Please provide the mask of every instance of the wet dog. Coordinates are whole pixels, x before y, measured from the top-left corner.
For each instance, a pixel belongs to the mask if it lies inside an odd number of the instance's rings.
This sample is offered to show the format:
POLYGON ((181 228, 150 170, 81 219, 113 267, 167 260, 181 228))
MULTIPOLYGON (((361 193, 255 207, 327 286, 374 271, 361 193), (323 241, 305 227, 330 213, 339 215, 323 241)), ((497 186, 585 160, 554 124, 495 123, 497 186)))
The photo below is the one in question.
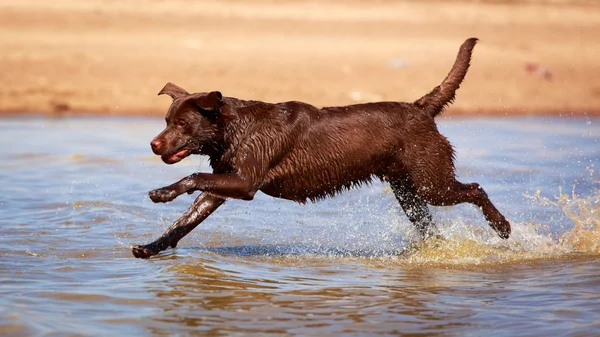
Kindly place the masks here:
POLYGON ((401 207, 423 237, 431 235, 434 227, 427 205, 445 206, 468 202, 479 207, 489 224, 501 238, 508 238, 511 231, 510 224, 491 202, 482 188, 476 183, 463 184, 456 180, 453 149, 448 140, 438 132, 434 119, 452 100, 470 65, 471 53, 478 39, 472 38, 463 42, 451 71, 441 84, 413 103, 393 102, 379 102, 336 107, 317 108, 309 104, 295 101, 276 104, 225 97, 218 91, 191 94, 172 83, 167 83, 159 93, 169 95, 173 100, 166 116, 166 128, 150 142, 152 151, 168 164, 173 164, 192 154, 208 155, 213 173, 194 173, 171 185, 149 192, 152 202, 168 202, 185 193, 202 192, 188 210, 159 238, 150 244, 132 247, 134 257, 147 258, 175 245, 229 198, 252 200, 256 192, 260 191, 271 196, 299 202, 316 201, 378 178, 389 183, 401 207))

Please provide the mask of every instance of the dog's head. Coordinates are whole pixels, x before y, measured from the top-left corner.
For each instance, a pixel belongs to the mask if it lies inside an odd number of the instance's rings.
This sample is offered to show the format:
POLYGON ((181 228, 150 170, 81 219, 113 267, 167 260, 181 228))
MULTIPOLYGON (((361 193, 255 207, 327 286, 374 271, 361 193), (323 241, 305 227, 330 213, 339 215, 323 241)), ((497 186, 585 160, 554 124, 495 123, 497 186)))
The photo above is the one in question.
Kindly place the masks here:
POLYGON ((166 128, 152 140, 151 145, 152 150, 156 155, 160 155, 162 160, 168 164, 173 164, 192 154, 200 154, 205 146, 214 144, 219 136, 218 122, 224 102, 221 93, 217 91, 206 93, 190 94, 185 90, 172 83, 167 83, 158 95, 166 94, 172 97, 173 101, 166 115, 166 128))

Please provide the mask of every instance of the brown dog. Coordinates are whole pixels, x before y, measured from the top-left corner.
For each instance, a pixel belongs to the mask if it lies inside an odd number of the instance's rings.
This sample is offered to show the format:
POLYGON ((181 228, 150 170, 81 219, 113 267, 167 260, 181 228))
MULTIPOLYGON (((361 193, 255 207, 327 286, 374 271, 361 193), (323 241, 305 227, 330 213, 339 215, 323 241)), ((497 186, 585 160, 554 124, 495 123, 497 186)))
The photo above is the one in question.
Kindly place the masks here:
POLYGON ((185 193, 202 192, 189 209, 158 240, 146 245, 133 247, 133 254, 144 259, 173 246, 229 198, 252 200, 257 190, 272 196, 304 203, 308 200, 315 201, 370 181, 374 176, 389 183, 398 201, 410 220, 424 237, 431 233, 433 226, 427 204, 445 206, 468 202, 480 207, 489 225, 503 238, 508 238, 511 231, 510 224, 489 200, 485 192, 477 183, 463 184, 456 180, 453 149, 447 139, 439 133, 433 118, 451 103, 469 67, 471 54, 478 39, 472 38, 463 42, 454 65, 445 80, 428 94, 413 103, 381 102, 319 109, 311 105, 295 101, 275 104, 224 97, 218 92, 191 94, 170 82, 159 92, 174 98, 166 116, 167 127, 151 142, 152 151, 168 164, 173 164, 192 154, 201 154, 209 156, 213 173, 195 173, 169 186, 149 192, 153 202, 168 202, 185 193))

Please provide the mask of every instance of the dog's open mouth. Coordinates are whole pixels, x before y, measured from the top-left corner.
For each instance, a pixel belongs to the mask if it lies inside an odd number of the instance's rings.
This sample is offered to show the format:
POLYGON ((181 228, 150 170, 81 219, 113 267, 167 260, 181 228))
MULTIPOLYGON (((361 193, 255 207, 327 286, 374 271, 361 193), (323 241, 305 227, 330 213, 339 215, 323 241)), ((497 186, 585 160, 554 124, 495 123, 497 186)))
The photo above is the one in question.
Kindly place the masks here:
POLYGON ((165 164, 173 164, 178 162, 189 155, 191 150, 187 148, 183 148, 174 153, 162 155, 161 158, 165 164))

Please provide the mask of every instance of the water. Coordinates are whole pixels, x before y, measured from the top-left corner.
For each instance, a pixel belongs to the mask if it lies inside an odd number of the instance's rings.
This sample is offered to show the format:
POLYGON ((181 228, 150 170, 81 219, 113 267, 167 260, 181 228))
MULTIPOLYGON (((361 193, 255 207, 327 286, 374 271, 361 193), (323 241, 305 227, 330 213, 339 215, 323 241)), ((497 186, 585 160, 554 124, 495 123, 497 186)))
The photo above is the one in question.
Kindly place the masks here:
POLYGON ((91 118, 51 119, 33 118, 0 119, 0 281, 0 331, 7 336, 182 336, 193 335, 240 336, 255 333, 262 336, 365 336, 369 335, 474 336, 594 336, 600 334, 600 119, 535 118, 440 120, 440 129, 457 147, 457 170, 461 182, 478 181, 513 225, 513 238, 503 242, 487 227, 480 212, 471 205, 433 209, 444 238, 422 244, 414 240, 414 232, 386 185, 377 183, 316 204, 300 205, 259 194, 253 202, 230 200, 177 246, 150 260, 134 259, 129 246, 149 242, 161 234, 196 197, 185 195, 167 205, 155 205, 147 198, 147 191, 169 184, 198 169, 207 170, 207 162, 198 156, 173 166, 166 166, 150 153, 148 141, 164 127, 160 118, 91 118))

